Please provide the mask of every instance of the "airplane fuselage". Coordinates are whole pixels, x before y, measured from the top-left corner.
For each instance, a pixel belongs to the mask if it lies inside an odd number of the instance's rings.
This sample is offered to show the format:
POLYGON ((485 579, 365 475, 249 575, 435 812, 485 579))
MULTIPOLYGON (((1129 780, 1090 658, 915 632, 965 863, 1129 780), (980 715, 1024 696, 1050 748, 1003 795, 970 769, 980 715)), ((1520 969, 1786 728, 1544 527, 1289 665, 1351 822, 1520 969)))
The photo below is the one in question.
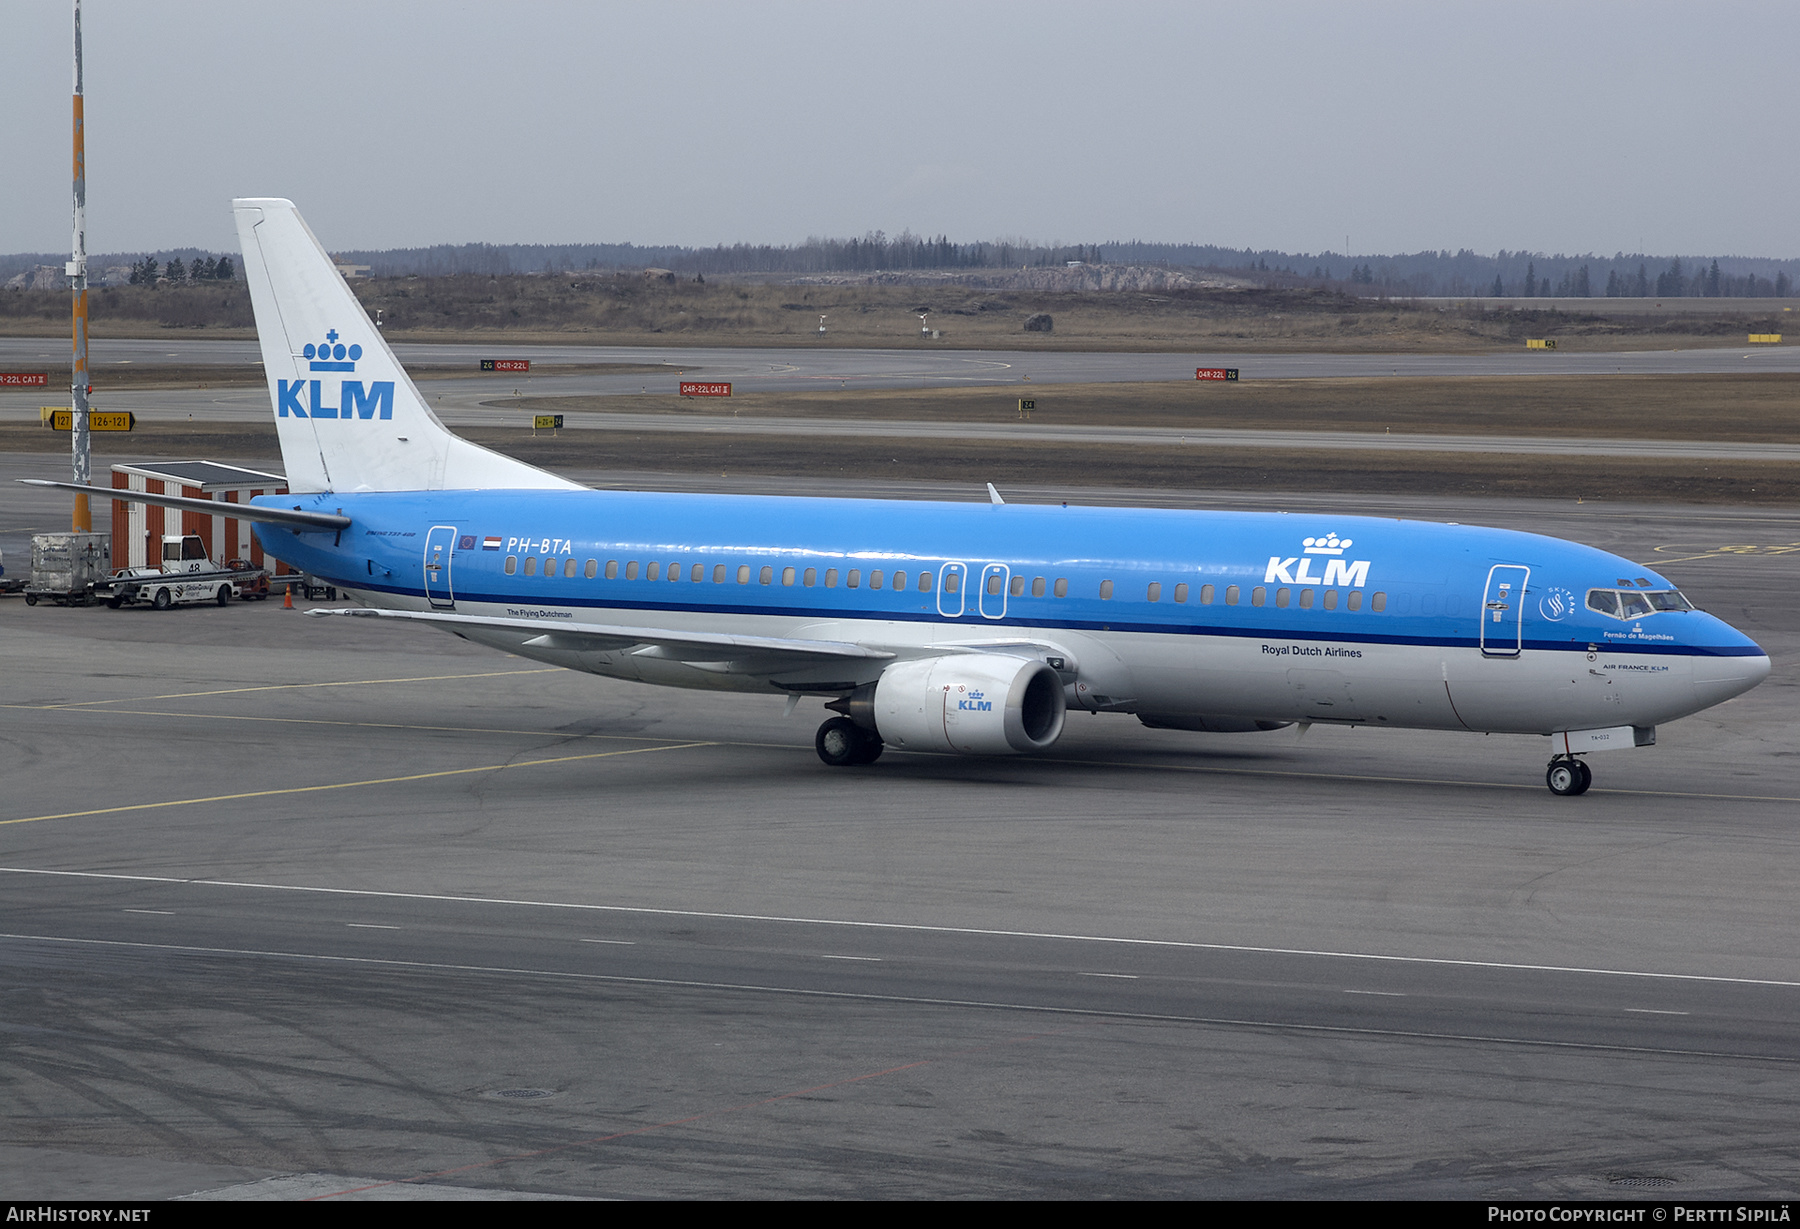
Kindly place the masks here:
MULTIPOLYGON (((899 657, 939 655, 948 646, 1033 644, 1063 674, 1070 707, 1141 714, 1151 723, 1225 729, 1290 720, 1534 734, 1664 723, 1741 693, 1769 672, 1764 650, 1720 620, 1688 607, 1668 581, 1621 557, 1558 539, 1505 530, 1363 517, 585 491, 335 493, 262 499, 268 506, 343 512, 353 524, 339 534, 258 526, 268 550, 374 606, 533 621, 654 624, 672 629, 884 644, 899 657)), ((612 677, 693 688, 842 695, 879 677, 884 661, 814 664, 775 678, 633 648, 599 650, 533 645, 534 633, 473 627, 458 634, 524 656, 612 677)))

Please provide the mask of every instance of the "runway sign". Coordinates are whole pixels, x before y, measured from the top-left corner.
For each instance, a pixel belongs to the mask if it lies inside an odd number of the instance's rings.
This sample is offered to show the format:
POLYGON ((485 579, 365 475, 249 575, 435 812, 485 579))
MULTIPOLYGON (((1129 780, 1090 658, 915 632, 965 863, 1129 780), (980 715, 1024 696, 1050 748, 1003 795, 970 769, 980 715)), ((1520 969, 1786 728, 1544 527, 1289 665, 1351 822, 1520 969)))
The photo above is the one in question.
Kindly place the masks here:
POLYGON ((687 397, 706 396, 731 397, 732 384, 728 383, 707 383, 682 381, 679 386, 680 396, 687 397))
POLYGON ((534 431, 540 429, 561 429, 564 424, 564 415, 534 415, 534 431))
MULTIPOLYGON (((103 431, 126 432, 133 430, 136 417, 130 412, 110 412, 90 411, 88 415, 89 431, 103 431)), ((49 421, 53 429, 61 431, 72 431, 73 411, 66 409, 52 410, 49 421)))
POLYGON ((1557 349, 1557 341, 1554 339, 1528 339, 1526 344, 1528 349, 1534 349, 1553 350, 1557 349))
POLYGON ((530 360, 504 359, 482 359, 480 363, 480 370, 484 372, 530 372, 530 360))
POLYGON ((47 387, 47 373, 10 372, 0 372, 0 387, 47 387))
POLYGON ((1778 333, 1760 334, 1752 333, 1747 336, 1750 343, 1778 344, 1782 341, 1782 335, 1778 333))
POLYGON ((1239 377, 1239 369, 1233 368, 1196 368, 1195 379, 1201 380, 1237 381, 1239 377))

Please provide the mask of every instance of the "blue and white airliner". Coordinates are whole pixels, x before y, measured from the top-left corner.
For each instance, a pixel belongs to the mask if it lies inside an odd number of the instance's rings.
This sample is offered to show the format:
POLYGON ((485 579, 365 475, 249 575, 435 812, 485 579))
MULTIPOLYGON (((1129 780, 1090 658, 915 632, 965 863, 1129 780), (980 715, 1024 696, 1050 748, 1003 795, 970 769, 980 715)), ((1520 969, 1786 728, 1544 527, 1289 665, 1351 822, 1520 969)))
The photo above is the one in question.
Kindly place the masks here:
MULTIPOLYGON (((265 550, 347 592, 361 608, 313 614, 409 620, 538 661, 647 684, 747 692, 822 699, 835 714, 819 727, 815 747, 827 765, 868 765, 886 748, 979 756, 1039 752, 1056 744, 1070 709, 1133 715, 1150 728, 1243 733, 1309 723, 1541 735, 1552 741, 1547 783, 1556 795, 1581 795, 1592 781, 1587 753, 1653 744, 1656 727, 1749 691, 1771 671, 1765 651, 1644 566, 1576 543, 1497 529, 1358 517, 1006 505, 991 486, 985 504, 596 491, 453 436, 431 411, 289 200, 244 198, 233 205, 291 495, 261 498, 236 514, 255 520, 265 550)), ((210 502, 135 494, 135 500, 211 512, 210 502)))

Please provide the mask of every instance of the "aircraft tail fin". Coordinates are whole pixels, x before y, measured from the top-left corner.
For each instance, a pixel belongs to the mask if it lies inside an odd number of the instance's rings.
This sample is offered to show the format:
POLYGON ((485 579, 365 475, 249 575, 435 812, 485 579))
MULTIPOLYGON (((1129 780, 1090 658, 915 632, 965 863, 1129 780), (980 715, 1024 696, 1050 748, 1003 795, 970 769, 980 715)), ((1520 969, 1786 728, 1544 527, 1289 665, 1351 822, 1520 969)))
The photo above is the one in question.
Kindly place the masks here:
POLYGON ((290 200, 260 198, 234 200, 233 208, 290 491, 323 491, 527 488, 580 489, 580 485, 452 435, 431 410, 290 200))

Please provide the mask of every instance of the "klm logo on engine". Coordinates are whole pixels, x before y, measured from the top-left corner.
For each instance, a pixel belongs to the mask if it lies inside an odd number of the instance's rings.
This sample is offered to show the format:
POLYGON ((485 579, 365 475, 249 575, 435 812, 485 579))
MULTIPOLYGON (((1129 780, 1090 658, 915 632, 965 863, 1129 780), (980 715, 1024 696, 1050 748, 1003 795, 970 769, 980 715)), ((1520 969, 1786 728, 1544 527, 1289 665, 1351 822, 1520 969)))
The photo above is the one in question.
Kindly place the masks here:
POLYGON ((1353 544, 1353 539, 1340 539, 1334 532, 1323 536, 1303 538, 1303 555, 1294 557, 1270 556, 1263 583, 1357 587, 1365 587, 1371 562, 1365 560, 1347 561, 1342 557, 1353 544), (1323 576, 1314 575, 1312 569, 1315 557, 1325 557, 1325 571, 1323 576))
POLYGON ((984 692, 976 690, 968 692, 966 696, 958 700, 957 707, 959 711, 984 712, 991 712, 994 704, 984 698, 984 692))
MULTIPOLYGON (((338 378, 336 390, 327 392, 327 387, 332 381, 328 379, 277 380, 277 416, 283 418, 392 420, 395 385, 393 381, 372 381, 367 386, 360 380, 338 378)), ((359 344, 343 344, 336 329, 330 329, 322 344, 307 343, 302 353, 312 373, 353 373, 364 352, 359 344)))

